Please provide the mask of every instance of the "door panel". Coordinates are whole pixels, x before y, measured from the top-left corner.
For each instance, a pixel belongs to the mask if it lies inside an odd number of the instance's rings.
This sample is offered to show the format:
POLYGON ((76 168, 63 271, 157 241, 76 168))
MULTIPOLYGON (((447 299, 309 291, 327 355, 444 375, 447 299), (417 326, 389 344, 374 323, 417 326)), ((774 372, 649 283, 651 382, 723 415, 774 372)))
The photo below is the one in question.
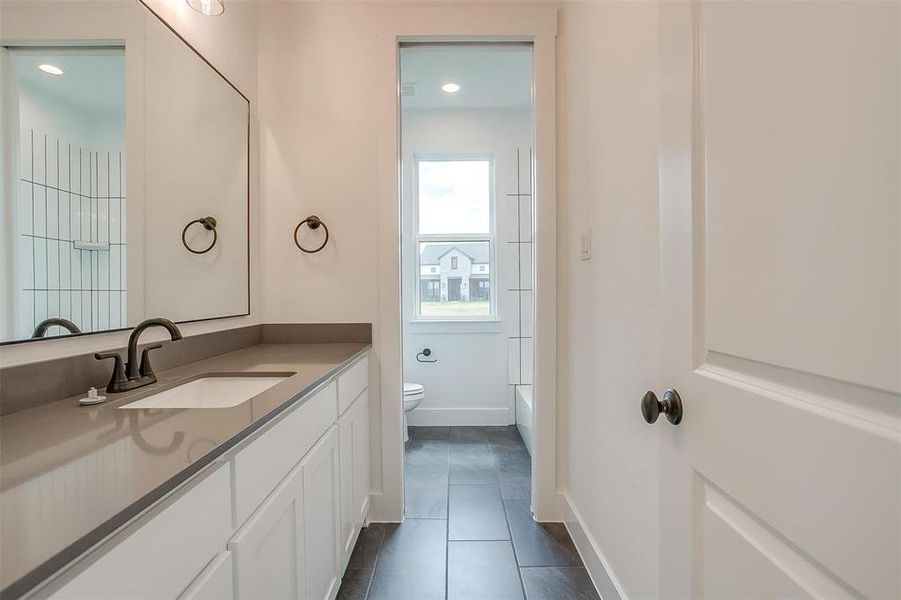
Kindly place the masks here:
POLYGON ((367 516, 369 503, 369 444, 368 440, 369 420, 368 390, 364 390, 352 405, 339 419, 338 428, 340 467, 340 493, 341 523, 340 536, 342 543, 342 567, 346 566, 357 538, 357 534, 364 523, 367 516))
POLYGON ((342 567, 346 565, 351 555, 356 538, 355 499, 355 484, 356 474, 360 467, 357 463, 354 451, 355 440, 359 423, 355 418, 358 404, 354 404, 339 419, 340 493, 340 500, 341 520, 340 535, 342 542, 342 567))
POLYGON ((896 3, 854 2, 805 3, 713 2, 703 4, 699 17, 700 85, 706 190, 702 191, 707 230, 697 241, 706 244, 706 341, 708 350, 901 393, 898 267, 899 151, 898 9, 896 3))
POLYGON ((901 588, 901 315, 899 220, 901 145, 901 3, 666 2, 660 10, 661 133, 660 172, 665 384, 678 389, 685 405, 683 422, 675 428, 661 419, 661 590, 667 597, 900 597, 901 588))
POLYGON ((306 575, 305 571, 304 506, 304 480, 302 468, 298 465, 284 479, 229 542, 228 546, 233 554, 236 579, 237 598, 244 598, 280 600, 305 598, 306 575))
POLYGON ((830 577, 829 573, 805 556, 803 552, 707 482, 701 481, 699 500, 703 505, 702 528, 704 539, 702 543, 704 571, 703 588, 705 597, 722 599, 729 598, 747 598, 751 589, 755 598, 801 598, 810 597, 839 598, 848 597, 849 593, 830 577), (735 569, 735 565, 741 565, 741 569, 735 569))
POLYGON ((339 480, 338 434, 337 427, 333 426, 302 461, 304 485, 303 508, 305 528, 304 535, 306 551, 306 593, 304 597, 309 600, 324 600, 333 598, 340 583, 341 571, 340 551, 339 480))
POLYGON ((368 515, 370 488, 369 465, 369 398, 368 391, 365 391, 357 401, 355 420, 356 425, 353 432, 354 476, 354 492, 355 524, 359 527, 365 524, 368 515))

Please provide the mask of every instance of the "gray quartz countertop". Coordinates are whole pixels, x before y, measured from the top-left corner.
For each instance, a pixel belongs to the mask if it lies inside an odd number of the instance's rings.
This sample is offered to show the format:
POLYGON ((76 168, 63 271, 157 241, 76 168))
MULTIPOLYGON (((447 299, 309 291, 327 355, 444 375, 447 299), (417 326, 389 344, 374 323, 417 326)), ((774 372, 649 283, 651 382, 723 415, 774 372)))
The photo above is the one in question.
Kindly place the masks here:
POLYGON ((361 343, 305 344, 261 344, 157 373, 158 383, 127 393, 112 395, 106 403, 89 407, 79 406, 77 396, 0 417, 0 587, 4 597, 15 596, 48 577, 183 482, 282 411, 296 404, 312 389, 353 362, 370 345, 361 343), (155 409, 117 410, 121 406, 202 374, 251 373, 294 374, 244 403, 228 408, 155 409))

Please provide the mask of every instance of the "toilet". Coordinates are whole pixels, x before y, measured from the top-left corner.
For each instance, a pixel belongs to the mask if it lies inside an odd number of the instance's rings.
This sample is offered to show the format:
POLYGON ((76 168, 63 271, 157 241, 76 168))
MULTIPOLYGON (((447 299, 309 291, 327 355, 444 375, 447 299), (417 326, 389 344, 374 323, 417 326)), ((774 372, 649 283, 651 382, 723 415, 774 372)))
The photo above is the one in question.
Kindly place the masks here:
POLYGON ((409 441, 409 433, 407 423, 407 414, 419 406, 425 398, 424 389, 421 384, 408 382, 404 382, 403 400, 404 410, 404 442, 409 441))

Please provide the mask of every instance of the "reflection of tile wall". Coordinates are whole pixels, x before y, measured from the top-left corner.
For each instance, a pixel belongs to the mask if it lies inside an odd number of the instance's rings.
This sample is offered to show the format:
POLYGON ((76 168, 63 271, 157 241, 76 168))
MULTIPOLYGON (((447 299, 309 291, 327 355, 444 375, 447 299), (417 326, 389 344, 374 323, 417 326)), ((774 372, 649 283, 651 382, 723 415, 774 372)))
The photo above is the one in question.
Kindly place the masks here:
MULTIPOLYGON (((16 337, 29 337, 37 324, 48 317, 61 317, 71 320, 84 332, 125 327, 126 322, 126 257, 125 226, 126 212, 125 167, 122 153, 91 150, 33 130, 23 131, 17 211, 18 251, 16 275, 18 313, 16 325, 16 337), (75 241, 104 243, 102 249, 88 250, 75 248, 75 241)), ((53 327, 47 335, 62 333, 59 328, 53 327)))
POLYGON ((513 286, 507 292, 512 298, 517 325, 508 340, 508 383, 513 386, 522 385, 531 385, 533 380, 533 317, 532 307, 534 295, 532 277, 532 266, 533 248, 532 239, 531 148, 522 148, 517 150, 517 189, 507 193, 507 199, 517 203, 517 228, 506 242, 514 246, 517 259, 517 273, 513 286))

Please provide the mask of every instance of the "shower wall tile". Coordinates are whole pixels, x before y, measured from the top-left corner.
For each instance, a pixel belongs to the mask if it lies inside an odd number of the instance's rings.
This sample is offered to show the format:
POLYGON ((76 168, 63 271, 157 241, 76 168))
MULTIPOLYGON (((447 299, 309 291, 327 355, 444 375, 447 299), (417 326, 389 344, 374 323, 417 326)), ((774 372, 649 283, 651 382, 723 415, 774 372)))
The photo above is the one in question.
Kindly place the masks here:
POLYGON ((47 229, 46 214, 46 194, 47 188, 40 185, 32 185, 32 190, 31 197, 32 199, 30 211, 33 217, 29 233, 36 236, 46 236, 47 229))
POLYGON ((532 267, 532 244, 517 244, 520 248, 519 263, 519 287, 523 289, 531 289, 533 284, 532 280, 533 276, 532 267))
POLYGON ((522 364, 521 377, 520 383, 525 384, 533 384, 533 378, 534 343, 533 339, 521 339, 522 364))
POLYGON ((520 352, 521 340, 517 338, 508 338, 508 384, 518 384, 520 381, 521 372, 520 371, 520 352))
POLYGON ((45 183, 48 187, 59 188, 59 150, 57 140, 53 139, 49 139, 45 137, 46 145, 46 159, 45 161, 46 175, 45 183))
POLYGON ((45 156, 46 136, 34 132, 31 138, 31 143, 32 155, 26 158, 30 165, 30 177, 31 181, 42 184, 46 183, 46 173, 45 156))
POLYGON ((532 221, 531 172, 531 155, 529 151, 520 149, 519 154, 520 160, 518 189, 514 192, 520 195, 509 197, 517 203, 516 218, 505 233, 510 247, 514 249, 516 270, 513 289, 509 291, 510 303, 516 316, 515 325, 508 341, 508 383, 515 385, 531 382, 532 361, 531 342, 529 338, 533 332, 532 317, 533 294, 531 290, 533 285, 532 268, 532 221))
POLYGON ((111 233, 109 242, 114 243, 121 243, 123 239, 124 225, 123 217, 124 215, 124 201, 120 198, 114 198, 110 200, 110 229, 111 233))
POLYGON ((119 153, 96 152, 29 130, 22 135, 18 197, 16 206, 18 237, 16 284, 18 290, 17 337, 27 337, 38 322, 48 317, 63 317, 71 319, 84 331, 123 327, 125 323, 125 233, 124 161, 119 153), (72 243, 77 240, 111 242, 109 251, 76 250, 72 243))
POLYGON ((60 142, 59 147, 58 169, 57 178, 58 183, 57 187, 61 190, 71 190, 71 158, 69 153, 71 152, 71 144, 67 142, 60 142))
POLYGON ((520 217, 518 225, 518 233, 520 241, 532 241, 532 198, 529 196, 520 197, 520 217))
POLYGON ((520 295, 521 308, 520 317, 520 335, 524 337, 530 337, 534 335, 533 330, 533 304, 534 292, 525 292, 520 295))

